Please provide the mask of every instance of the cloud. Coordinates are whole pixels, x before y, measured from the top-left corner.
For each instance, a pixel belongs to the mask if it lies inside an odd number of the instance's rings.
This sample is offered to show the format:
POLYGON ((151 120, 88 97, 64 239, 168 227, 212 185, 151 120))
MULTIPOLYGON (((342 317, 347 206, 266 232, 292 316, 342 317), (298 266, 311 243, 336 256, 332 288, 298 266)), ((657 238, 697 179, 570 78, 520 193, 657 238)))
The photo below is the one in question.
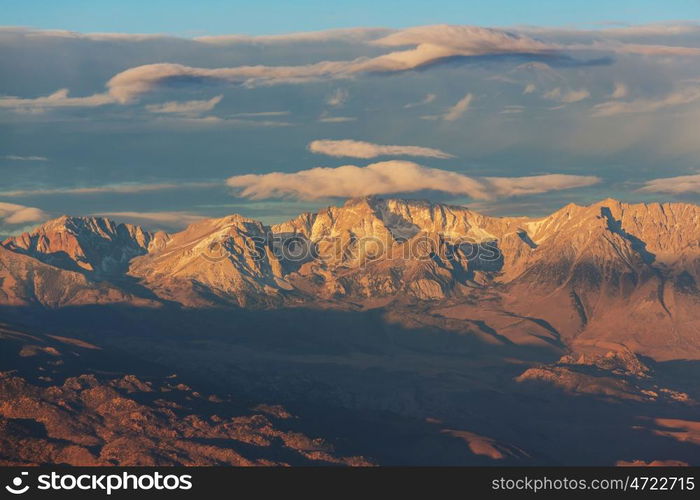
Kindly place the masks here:
POLYGON ((602 51, 620 54, 624 54, 650 56, 659 56, 663 57, 668 56, 700 56, 700 48, 692 47, 651 44, 624 43, 614 40, 595 40, 590 43, 581 43, 564 45, 560 48, 570 51, 602 51))
POLYGON ((475 199, 483 199, 541 193, 548 191, 593 185, 601 180, 597 177, 555 174, 516 178, 474 178, 455 172, 426 167, 407 161, 394 160, 375 163, 362 167, 347 165, 335 168, 318 167, 293 173, 274 172, 267 174, 252 174, 230 177, 226 182, 239 196, 254 199, 277 198, 296 198, 308 200, 337 197, 345 198, 372 195, 392 194, 432 190, 457 195, 465 195, 475 199))
POLYGON ((612 51, 620 53, 654 56, 700 56, 700 48, 690 47, 643 44, 620 44, 609 47, 612 51))
POLYGON ((47 219, 48 216, 45 212, 38 208, 3 202, 0 202, 0 225, 15 225, 41 221, 47 219))
MULTIPOLYGON (((229 35, 213 37, 201 37, 194 40, 158 35, 103 34, 81 34, 63 31, 11 30, 6 33, 19 33, 20 37, 48 36, 117 42, 127 41, 136 42, 159 39, 204 46, 215 44, 246 43, 254 45, 298 43, 311 43, 322 44, 328 40, 345 41, 356 44, 396 50, 370 57, 365 56, 347 60, 325 60, 308 64, 269 66, 263 64, 208 68, 165 62, 132 67, 113 76, 106 84, 106 92, 82 97, 69 97, 66 88, 47 96, 30 99, 11 97, 0 98, 0 108, 93 107, 114 103, 128 103, 159 87, 181 82, 198 83, 216 82, 249 87, 299 83, 320 80, 333 80, 351 78, 360 74, 395 73, 421 68, 449 58, 494 55, 539 55, 578 51, 602 50, 614 53, 669 56, 700 55, 700 48, 652 44, 624 43, 617 40, 604 38, 605 31, 590 31, 531 29, 529 33, 560 36, 577 39, 584 35, 592 40, 588 43, 563 43, 538 40, 528 35, 528 29, 508 30, 470 26, 434 25, 395 30, 359 28, 255 37, 241 35, 229 35)), ((646 31, 666 33, 680 28, 656 27, 646 31)), ((695 33, 698 27, 684 27, 681 32, 695 33)))
POLYGON ((700 24, 682 26, 678 25, 672 26, 632 26, 624 28, 603 30, 584 30, 532 27, 521 27, 516 30, 520 35, 534 34, 543 37, 558 38, 567 41, 563 43, 549 43, 549 48, 564 51, 605 51, 613 53, 652 56, 700 56, 700 48, 677 45, 672 45, 653 43, 635 43, 642 38, 658 38, 666 42, 670 36, 689 35, 685 37, 691 44, 696 43, 697 37, 700 32, 700 24), (635 42, 627 41, 632 38, 638 38, 635 42))
POLYGON ((587 29, 560 28, 554 27, 523 26, 518 28, 518 32, 531 34, 539 36, 554 36, 556 37, 565 36, 572 39, 589 38, 593 37, 598 38, 621 39, 659 37, 667 38, 677 36, 700 34, 700 26, 695 22, 676 22, 672 23, 654 23, 638 25, 630 25, 618 27, 593 30, 587 29))
POLYGON ((415 146, 380 145, 362 141, 348 140, 315 140, 308 145, 308 149, 314 153, 337 157, 350 157, 366 159, 374 158, 380 156, 413 156, 445 159, 450 158, 454 158, 454 156, 437 149, 415 146))
MULTIPOLYGON (((148 127, 157 129, 162 128, 178 130, 198 128, 202 129, 209 128, 259 128, 268 127, 275 128, 292 126, 293 123, 283 121, 271 120, 263 120, 240 118, 236 118, 234 114, 229 118, 224 118, 216 116, 202 116, 183 114, 184 115, 172 114, 160 115, 156 120, 146 123, 148 127)), ((262 115, 257 115, 252 118, 260 117, 262 115)))
POLYGON ((700 99, 700 87, 688 87, 668 94, 662 98, 658 99, 640 99, 629 101, 610 101, 598 104, 593 109, 593 116, 608 116, 631 113, 645 113, 657 111, 666 108, 689 104, 700 99))
POLYGON ((443 120, 450 121, 455 121, 461 117, 468 109, 473 98, 473 94, 468 93, 453 106, 449 108, 446 112, 442 117, 443 120))
POLYGON ((341 89, 337 89, 331 94, 327 97, 325 102, 330 106, 335 107, 340 107, 344 105, 349 97, 349 92, 345 89, 341 89))
MULTIPOLYGON (((659 55, 691 55, 700 50, 692 47, 671 47, 660 45, 626 44, 601 41, 590 44, 565 44, 544 42, 519 32, 472 26, 435 25, 410 28, 396 31, 383 31, 356 29, 265 37, 249 37, 237 35, 222 37, 205 37, 197 39, 204 44, 247 41, 253 43, 281 43, 293 40, 320 43, 329 38, 355 41, 396 50, 372 57, 359 57, 348 60, 326 60, 308 64, 271 66, 263 64, 212 68, 195 67, 173 63, 159 63, 136 66, 116 74, 106 84, 106 92, 83 97, 68 97, 68 89, 62 89, 49 96, 30 99, 7 97, 0 99, 0 107, 17 108, 94 107, 114 103, 126 104, 137 99, 143 94, 174 83, 222 83, 252 87, 286 84, 296 84, 313 81, 346 79, 361 74, 394 73, 425 67, 448 58, 511 54, 547 54, 569 50, 603 50, 636 54, 659 55)), ((342 105, 346 97, 342 92, 328 102, 333 106, 342 105)))
POLYGON ((539 53, 553 50, 553 46, 518 33, 497 29, 474 26, 442 25, 432 25, 407 28, 388 35, 371 43, 377 45, 391 47, 416 46, 416 50, 432 47, 447 49, 454 55, 472 56, 477 55, 515 53, 539 53))
POLYGON ((428 104, 432 102, 437 98, 436 94, 430 93, 424 97, 424 98, 419 101, 414 102, 404 105, 404 108, 408 109, 428 104))
POLYGON ((218 187, 219 183, 207 182, 184 182, 182 183, 122 184, 118 184, 88 187, 69 187, 47 188, 28 189, 0 191, 0 196, 10 197, 54 195, 86 195, 112 193, 123 194, 134 194, 168 190, 189 189, 218 187))
POLYGON ((393 160, 371 164, 365 167, 347 165, 335 168, 326 168, 320 167, 293 173, 284 173, 278 172, 259 175, 252 174, 231 177, 227 181, 228 186, 239 190, 242 197, 257 199, 267 198, 294 197, 304 199, 315 199, 331 197, 351 197, 428 190, 442 191, 454 194, 466 194, 478 198, 487 197, 481 182, 458 173, 424 167, 411 162, 393 160))
POLYGON ((318 31, 271 35, 258 35, 254 36, 237 34, 212 36, 204 36, 193 38, 198 42, 217 45, 248 44, 263 45, 276 45, 336 42, 364 42, 385 36, 396 30, 382 28, 344 28, 318 31))
POLYGON ((228 68, 201 68, 186 66, 181 64, 163 63, 143 65, 128 69, 112 77, 107 83, 109 94, 121 103, 128 103, 160 86, 164 86, 171 82, 210 83, 218 82, 251 87, 287 83, 301 83, 325 78, 330 79, 345 77, 358 71, 367 61, 361 60, 343 61, 324 62, 299 66, 243 66, 228 68))
POLYGON ((48 158, 43 156, 29 156, 9 155, 2 157, 7 160, 16 161, 35 161, 44 162, 48 161, 48 158))
POLYGON ((6 96, 0 97, 0 108, 11 108, 23 110, 37 110, 57 108, 82 107, 97 107, 117 102, 115 98, 109 94, 99 93, 83 97, 69 97, 69 93, 68 89, 61 89, 47 96, 29 99, 10 96, 6 96))
MULTIPOLYGON (((645 166, 672 157, 690 169, 700 144, 693 136, 693 118, 697 118, 700 100, 665 112, 655 111, 670 93, 689 85, 700 73, 690 57, 625 55, 607 32, 594 31, 579 38, 568 29, 555 37, 548 31, 530 36, 519 28, 512 28, 513 37, 467 27, 424 27, 408 30, 385 30, 368 34, 294 34, 277 37, 233 37, 228 40, 195 41, 176 37, 145 40, 134 37, 71 38, 26 39, 15 42, 3 34, 1 42, 8 54, 0 63, 0 73, 7 75, 0 92, 21 97, 0 99, 0 106, 49 107, 94 105, 110 102, 135 102, 126 110, 112 103, 92 110, 19 117, 0 109, 4 128, 40 127, 34 144, 28 135, 0 153, 47 154, 60 169, 45 172, 47 187, 110 184, 108 165, 97 166, 92 181, 84 176, 85 161, 55 158, 42 142, 58 143, 65 131, 90 138, 81 159, 99 158, 107 142, 124 134, 172 131, 189 137, 193 148, 221 147, 212 135, 228 133, 236 149, 245 144, 243 163, 255 160, 266 144, 279 144, 282 151, 294 140, 291 125, 306 138, 301 147, 314 138, 365 139, 382 144, 435 146, 473 161, 501 161, 500 175, 530 175, 539 164, 557 172, 556 162, 568 158, 588 162, 592 173, 605 170, 596 160, 608 153, 616 167, 610 174, 615 181, 630 164, 645 166), (456 121, 407 121, 428 114, 439 120, 469 91, 473 97, 462 117, 456 121), (567 91, 584 89, 594 96, 575 104, 544 100, 541 94, 558 87, 559 99, 572 100, 567 91), (351 91, 345 107, 332 108, 323 103, 327 95, 339 87, 351 91), (592 118, 590 114, 611 115, 652 110, 634 120, 592 118), (228 101, 202 113, 200 105, 219 93, 228 101), (358 126, 394 131, 391 136, 351 131, 358 126), (290 118, 257 115, 258 110, 290 110, 290 118), (236 128, 266 127, 266 139, 254 131, 238 134, 236 128), (303 87, 246 88, 323 81, 303 87), (545 107, 567 104, 562 111, 543 113, 545 107), (95 54, 107 55, 93 64, 95 54), (49 96, 53 89, 70 88, 49 96), (625 93, 616 84, 629 86, 625 93), (289 129, 270 130, 287 124, 289 129), (325 44, 327 38, 341 43, 325 44), (487 41, 499 39, 497 47, 487 41), (398 84, 402 92, 391 91, 398 84)), ((676 29, 664 29, 652 39, 626 37, 623 41, 649 46, 700 47, 700 36, 668 35, 676 29)), ((162 167, 148 161, 143 181, 155 182, 163 176, 162 167)), ((140 142, 128 139, 121 157, 138 159, 140 142)), ((184 159, 171 147, 162 158, 178 168, 184 159)), ((27 188, 17 179, 0 190, 27 188)), ((33 205, 33 199, 17 198, 5 199, 33 205)), ((226 174, 246 173, 244 166, 226 174)), ((359 163, 350 159, 327 164, 359 163)), ((0 160, 6 167, 23 165, 0 160)), ((265 153, 274 161, 280 153, 265 153)))
POLYGON ((179 102, 175 101, 166 102, 161 104, 154 104, 145 106, 147 110, 154 113, 165 113, 188 114, 197 114, 212 110, 222 99, 224 95, 220 95, 207 100, 195 100, 179 102))
POLYGON ((644 192, 650 192, 676 194, 689 193, 700 193, 700 174, 689 175, 665 178, 659 178, 647 181, 639 191, 644 192))
POLYGON ((499 112, 502 114, 518 114, 522 113, 525 109, 525 107, 521 105, 507 105, 499 112))
POLYGON ((533 194, 539 194, 547 192, 589 186, 597 184, 602 180, 596 176, 584 176, 561 174, 546 174, 544 175, 522 177, 486 177, 484 179, 494 193, 500 196, 517 196, 533 194))
POLYGON ((356 117, 334 116, 324 116, 318 119, 319 122, 330 123, 341 123, 355 121, 358 119, 356 117))
POLYGON ((620 82, 616 83, 615 84, 614 90, 610 96, 613 99, 620 99, 625 97, 628 95, 629 91, 627 87, 624 83, 618 83, 620 82))
MULTIPOLYGON (((107 42, 127 42, 138 43, 159 40, 173 40, 204 45, 244 45, 264 46, 337 42, 358 44, 367 43, 406 45, 413 45, 415 41, 420 40, 429 43, 437 41, 466 45, 470 43, 476 47, 481 49, 488 44, 489 36, 493 45, 504 45, 508 43, 507 37, 499 40, 498 33, 506 33, 518 37, 527 37, 531 35, 553 37, 566 37, 573 40, 588 39, 603 39, 616 40, 652 38, 670 39, 671 37, 694 36, 700 34, 700 26, 695 22, 656 23, 592 30, 580 30, 569 28, 558 28, 527 26, 520 26, 510 32, 497 29, 480 28, 475 26, 454 26, 444 25, 422 26, 401 30, 385 28, 356 27, 269 35, 257 35, 231 34, 185 38, 164 34, 103 33, 82 33, 68 30, 46 29, 48 30, 11 26, 0 26, 0 34, 7 34, 27 38, 58 38, 107 42), (439 31, 445 32, 440 41, 439 31), (496 32, 491 35, 488 31, 496 32)), ((523 43, 521 49, 527 51, 527 46, 523 43)))
POLYGON ((229 117, 251 118, 262 117, 279 116, 283 116, 290 115, 290 111, 265 111, 261 112, 245 112, 235 113, 229 117))
POLYGON ((465 57, 492 54, 530 54, 553 51, 555 47, 522 35, 501 30, 467 26, 454 26, 441 25, 405 29, 370 42, 378 46, 389 47, 414 46, 405 50, 399 50, 373 57, 360 57, 350 60, 326 61, 294 66, 272 66, 258 65, 212 68, 201 68, 172 63, 158 63, 132 67, 113 76, 106 84, 107 92, 79 98, 67 98, 67 90, 63 89, 50 96, 31 99, 5 98, 5 107, 50 105, 54 107, 63 106, 96 106, 116 102, 123 104, 131 102, 143 94, 173 82, 188 82, 195 83, 216 82, 249 87, 282 84, 301 83, 318 80, 331 80, 349 78, 361 74, 401 72, 418 68, 449 57, 461 56, 465 57))
POLYGON ((557 87, 543 94, 545 98, 567 104, 578 102, 587 98, 590 97, 590 92, 585 89, 561 91, 561 88, 557 87))
POLYGON ((633 25, 601 30, 598 32, 602 35, 621 38, 626 37, 655 36, 673 36, 689 34, 696 34, 700 33, 700 25, 693 23, 677 23, 654 23, 639 25, 633 25))
POLYGON ((104 212, 92 214, 95 216, 106 217, 120 221, 127 222, 160 229, 180 229, 184 228, 190 224, 206 218, 204 216, 180 211, 142 212, 134 212, 124 211, 122 212, 104 212))
POLYGON ((97 41, 122 41, 141 42, 162 39, 176 39, 176 37, 162 34, 142 34, 120 33, 102 33, 98 32, 92 33, 82 33, 68 30, 48 29, 44 30, 24 27, 8 26, 0 26, 0 34, 11 34, 26 38, 56 38, 97 41))

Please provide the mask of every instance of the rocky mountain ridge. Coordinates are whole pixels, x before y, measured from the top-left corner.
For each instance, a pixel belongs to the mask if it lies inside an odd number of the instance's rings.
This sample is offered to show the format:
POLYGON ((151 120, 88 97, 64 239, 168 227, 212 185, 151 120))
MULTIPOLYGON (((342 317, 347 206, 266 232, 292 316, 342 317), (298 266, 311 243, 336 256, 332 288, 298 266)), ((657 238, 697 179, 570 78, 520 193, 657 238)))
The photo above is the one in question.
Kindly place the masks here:
POLYGON ((496 300, 502 313, 536 317, 548 322, 566 342, 621 341, 633 350, 650 348, 674 356, 681 352, 700 357, 700 294, 697 287, 700 271, 700 206, 680 203, 628 204, 609 199, 587 206, 570 204, 546 217, 489 217, 463 207, 420 201, 369 197, 349 200, 341 207, 331 207, 271 226, 237 215, 200 221, 175 234, 151 233, 139 227, 91 217, 62 217, 44 224, 33 231, 7 239, 0 250, 3 300, 6 304, 39 304, 50 307, 81 303, 179 304, 185 307, 274 307, 303 305, 317 307, 373 307, 414 301, 452 305, 468 301, 496 300), (56 298, 57 291, 77 288, 82 291, 56 298))

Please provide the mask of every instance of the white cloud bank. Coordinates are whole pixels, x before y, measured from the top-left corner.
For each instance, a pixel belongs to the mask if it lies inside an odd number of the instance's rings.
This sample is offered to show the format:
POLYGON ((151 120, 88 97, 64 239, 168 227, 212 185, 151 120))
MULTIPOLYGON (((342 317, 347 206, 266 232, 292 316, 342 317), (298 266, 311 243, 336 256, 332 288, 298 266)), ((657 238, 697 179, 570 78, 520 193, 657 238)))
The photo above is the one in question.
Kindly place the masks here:
POLYGON ((690 193, 700 193, 700 174, 689 175, 654 179, 646 182, 643 187, 638 190, 642 192, 649 192, 675 194, 690 193))
MULTIPOLYGON (((172 63, 155 63, 130 68, 115 75, 106 84, 105 92, 79 97, 70 97, 66 88, 49 95, 32 99, 13 97, 0 97, 0 108, 35 109, 70 107, 94 107, 117 103, 124 104, 134 101, 144 94, 174 81, 213 82, 250 87, 346 79, 362 74, 396 73, 421 68, 452 57, 518 54, 544 54, 592 50, 652 56, 700 56, 700 49, 691 47, 623 43, 617 40, 597 40, 593 42, 565 44, 538 40, 528 35, 525 29, 511 31, 473 26, 433 25, 409 28, 395 31, 390 30, 358 28, 262 37, 231 35, 219 37, 204 37, 186 42, 203 45, 237 43, 262 44, 289 43, 320 43, 331 40, 371 45, 393 50, 381 55, 344 60, 326 60, 308 64, 271 66, 253 65, 213 68, 204 68, 172 63)), ((95 40, 150 40, 154 37, 113 34, 109 35, 82 35, 69 32, 61 32, 64 36, 89 38, 95 40)), ((555 33, 544 30, 545 35, 555 33)), ((576 98, 576 94, 571 94, 570 99, 576 98)))
MULTIPOLYGON (((133 101, 142 95, 174 80, 200 82, 212 81, 250 87, 288 83, 300 83, 319 80, 330 80, 350 78, 362 73, 388 73, 405 71, 418 68, 449 57, 500 54, 542 53, 557 50, 557 46, 551 45, 526 36, 501 30, 471 26, 436 25, 405 29, 368 42, 385 47, 413 47, 373 57, 360 57, 352 60, 322 61, 310 64, 293 66, 271 66, 259 65, 213 68, 202 68, 170 63, 148 64, 131 68, 116 74, 106 84, 106 92, 83 97, 68 97, 68 89, 62 89, 49 96, 30 99, 11 97, 0 98, 0 107, 17 108, 93 107, 114 103, 126 104, 133 101)), ((310 39, 322 38, 327 35, 322 34, 310 39)), ((288 36, 279 40, 288 40, 288 36)))
POLYGON ((501 30, 469 26, 455 26, 440 25, 405 29, 376 40, 372 44, 387 47, 415 46, 405 50, 400 50, 374 57, 362 57, 347 61, 323 61, 311 64, 295 66, 242 66, 226 68, 199 68, 176 64, 163 63, 138 66, 119 73, 107 82, 110 95, 120 102, 128 102, 170 80, 184 78, 195 80, 212 80, 251 87, 287 83, 299 83, 321 79, 327 80, 348 78, 361 73, 388 73, 405 71, 418 68, 449 57, 501 54, 541 53, 556 50, 555 46, 521 35, 501 30))
POLYGON ((362 167, 347 165, 335 168, 318 167, 293 173, 274 172, 260 175, 252 174, 230 177, 226 184, 233 188, 239 196, 254 199, 277 198, 295 198, 308 200, 337 197, 345 198, 413 192, 427 190, 438 191, 455 195, 465 195, 475 199, 484 199, 542 193, 549 191, 588 186, 601 182, 599 177, 556 174, 509 178, 489 177, 475 178, 454 172, 422 166, 412 162, 394 160, 375 163, 362 167))
POLYGON ((308 149, 312 152, 318 154, 322 154, 335 157, 350 157, 366 159, 374 158, 380 156, 408 156, 425 157, 443 159, 454 158, 454 156, 437 149, 415 146, 381 145, 362 141, 350 140, 315 140, 308 145, 308 149))

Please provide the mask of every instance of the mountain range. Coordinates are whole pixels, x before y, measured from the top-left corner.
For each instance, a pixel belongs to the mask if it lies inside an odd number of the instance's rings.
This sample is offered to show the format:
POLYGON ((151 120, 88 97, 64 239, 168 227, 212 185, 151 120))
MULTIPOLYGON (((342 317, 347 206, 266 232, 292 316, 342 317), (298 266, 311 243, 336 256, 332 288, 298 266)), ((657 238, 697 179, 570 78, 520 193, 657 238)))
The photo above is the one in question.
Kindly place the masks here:
POLYGON ((421 200, 358 198, 271 226, 239 215, 200 220, 177 233, 156 232, 99 217, 60 217, 2 242, 0 252, 0 464, 43 463, 149 465, 332 464, 477 465, 500 464, 700 464, 697 379, 700 374, 700 206, 682 203, 628 204, 609 199, 587 206, 570 204, 545 217, 491 217, 466 208, 421 200))
POLYGON ((489 315, 496 324, 507 318, 535 318, 543 326, 538 333, 512 327, 503 333, 505 341, 586 345, 604 341, 622 343, 637 352, 661 359, 700 358, 700 293, 700 206, 679 203, 627 204, 608 199, 589 206, 568 205, 548 216, 539 218, 485 216, 467 208, 412 200, 361 198, 271 226, 237 215, 198 221, 179 233, 149 232, 140 227, 95 217, 60 217, 26 233, 6 239, 0 248, 2 304, 58 307, 92 304, 125 303, 154 307, 175 304, 182 307, 244 307, 267 308, 307 305, 330 308, 368 308, 415 301, 448 307, 446 314, 468 320, 470 304, 476 303, 479 316, 489 315))

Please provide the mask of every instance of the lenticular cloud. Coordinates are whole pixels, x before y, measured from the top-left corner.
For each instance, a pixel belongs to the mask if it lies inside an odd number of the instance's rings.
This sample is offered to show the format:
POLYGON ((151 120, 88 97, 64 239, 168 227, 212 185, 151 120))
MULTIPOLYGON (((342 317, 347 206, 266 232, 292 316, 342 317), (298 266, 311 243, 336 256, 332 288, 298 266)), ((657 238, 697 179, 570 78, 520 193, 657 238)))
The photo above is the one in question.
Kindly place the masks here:
POLYGON ((366 159, 389 155, 398 156, 408 156, 425 157, 443 159, 454 158, 454 156, 437 149, 415 146, 381 145, 362 141, 348 140, 315 140, 310 143, 308 147, 311 152, 336 157, 350 157, 366 159))
POLYGON ((392 160, 370 164, 364 167, 349 165, 333 168, 319 167, 292 173, 275 172, 266 174, 250 174, 231 177, 227 181, 227 185, 233 188, 238 196, 254 199, 277 198, 296 198, 309 200, 338 197, 343 198, 424 191, 436 191, 478 199, 514 196, 587 186, 600 182, 599 177, 555 174, 524 177, 491 177, 477 178, 450 171, 426 167, 407 161, 392 160))

